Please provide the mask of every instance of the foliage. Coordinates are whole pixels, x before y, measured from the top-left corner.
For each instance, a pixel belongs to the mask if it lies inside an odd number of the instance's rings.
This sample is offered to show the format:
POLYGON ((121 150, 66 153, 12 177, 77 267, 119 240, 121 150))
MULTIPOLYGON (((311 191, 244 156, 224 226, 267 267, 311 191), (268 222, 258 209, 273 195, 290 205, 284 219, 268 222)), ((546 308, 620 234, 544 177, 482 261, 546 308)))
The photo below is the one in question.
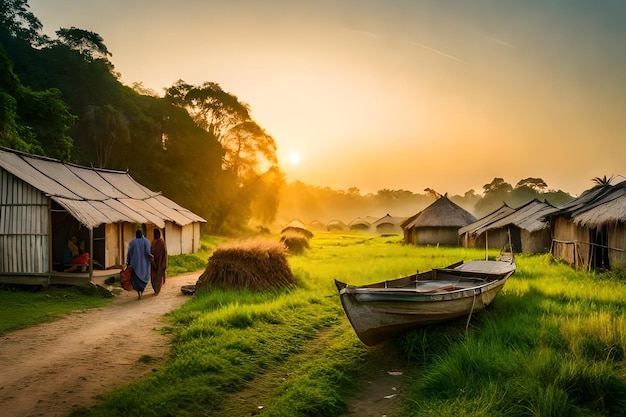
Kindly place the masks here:
POLYGON ((42 27, 41 22, 29 10, 28 0, 3 0, 0 4, 0 26, 7 32, 10 37, 28 42, 31 45, 38 45, 46 42, 46 37, 40 34, 42 27))
POLYGON ((72 49, 77 51, 88 60, 91 60, 100 58, 105 59, 111 55, 102 38, 99 34, 86 30, 81 29, 74 27, 68 28, 62 28, 56 31, 58 42, 67 46, 72 49))

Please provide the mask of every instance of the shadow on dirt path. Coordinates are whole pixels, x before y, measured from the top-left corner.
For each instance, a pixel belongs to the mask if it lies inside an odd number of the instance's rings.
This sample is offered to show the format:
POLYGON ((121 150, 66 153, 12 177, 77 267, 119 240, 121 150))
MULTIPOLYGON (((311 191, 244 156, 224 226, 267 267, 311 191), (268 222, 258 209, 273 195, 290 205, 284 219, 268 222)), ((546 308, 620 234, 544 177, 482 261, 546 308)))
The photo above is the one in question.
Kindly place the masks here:
POLYGON ((182 285, 195 284, 201 271, 169 278, 158 296, 154 296, 149 285, 139 301, 135 292, 124 292, 116 296, 112 306, 74 313, 63 319, 6 334, 0 338, 0 412, 3 417, 67 416, 74 408, 96 404, 96 396, 128 383, 149 373, 163 361, 169 350, 169 338, 154 330, 167 325, 163 320, 164 314, 182 305, 189 297, 182 295, 180 289, 182 285), (138 360, 149 356, 152 360, 147 362, 138 360))

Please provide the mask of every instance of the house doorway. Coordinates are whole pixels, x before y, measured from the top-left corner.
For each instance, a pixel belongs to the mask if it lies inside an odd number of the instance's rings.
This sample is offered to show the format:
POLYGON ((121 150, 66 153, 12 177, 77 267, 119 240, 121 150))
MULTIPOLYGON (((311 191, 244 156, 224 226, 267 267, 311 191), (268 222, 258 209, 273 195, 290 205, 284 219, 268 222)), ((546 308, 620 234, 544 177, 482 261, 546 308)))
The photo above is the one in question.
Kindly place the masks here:
POLYGON ((601 226, 599 227, 590 229, 590 241, 591 245, 589 266, 595 270, 609 270, 610 268, 608 245, 608 233, 607 226, 601 226))

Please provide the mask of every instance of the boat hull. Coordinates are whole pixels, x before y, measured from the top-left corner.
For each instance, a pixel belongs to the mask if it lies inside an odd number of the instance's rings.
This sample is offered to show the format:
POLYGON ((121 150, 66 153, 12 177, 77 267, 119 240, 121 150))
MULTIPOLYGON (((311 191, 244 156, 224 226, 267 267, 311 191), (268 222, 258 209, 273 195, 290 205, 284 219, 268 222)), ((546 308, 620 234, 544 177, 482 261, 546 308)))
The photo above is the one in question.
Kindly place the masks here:
POLYGON ((480 264, 473 272, 471 267, 467 267, 469 263, 460 268, 458 263, 454 268, 445 268, 396 280, 365 286, 352 286, 337 282, 342 305, 351 324, 360 340, 368 346, 373 346, 411 330, 423 326, 469 316, 482 310, 492 302, 514 271, 515 266, 484 264, 499 270, 495 273, 486 271, 480 264))

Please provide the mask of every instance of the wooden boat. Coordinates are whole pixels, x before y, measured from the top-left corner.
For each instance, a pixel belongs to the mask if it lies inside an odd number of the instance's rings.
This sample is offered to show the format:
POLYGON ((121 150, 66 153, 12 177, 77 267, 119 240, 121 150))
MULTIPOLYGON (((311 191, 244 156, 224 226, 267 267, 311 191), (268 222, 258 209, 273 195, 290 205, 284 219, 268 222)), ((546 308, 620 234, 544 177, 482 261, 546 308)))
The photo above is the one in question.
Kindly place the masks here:
POLYGON ((417 327, 467 316, 469 321, 473 313, 482 310, 490 304, 516 269, 515 260, 511 257, 507 259, 471 261, 467 263, 459 262, 444 268, 439 268, 392 280, 361 286, 349 285, 335 280, 344 310, 357 335, 364 344, 373 346, 417 327))

